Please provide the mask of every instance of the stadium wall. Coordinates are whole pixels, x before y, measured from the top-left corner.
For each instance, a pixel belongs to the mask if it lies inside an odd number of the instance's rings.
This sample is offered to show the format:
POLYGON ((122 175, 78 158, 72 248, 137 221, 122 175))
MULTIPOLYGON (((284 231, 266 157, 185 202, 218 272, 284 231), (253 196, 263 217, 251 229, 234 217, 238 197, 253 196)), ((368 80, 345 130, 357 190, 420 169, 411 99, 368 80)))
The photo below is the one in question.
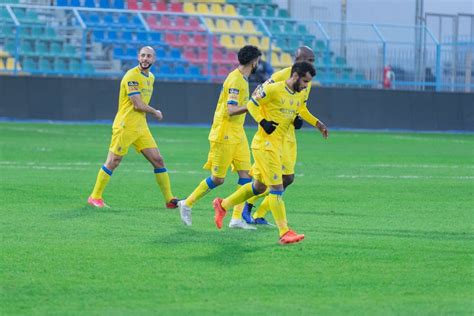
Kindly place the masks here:
MULTIPOLYGON (((445 93, 345 88, 328 88, 313 88, 309 102, 310 110, 331 127, 370 129, 398 129, 444 131, 449 130, 474 131, 474 94, 462 93, 445 93)), ((19 77, 1 76, 0 81, 0 93, 2 97, 0 104, 0 117, 16 119, 33 119, 77 121, 86 120, 112 120, 116 112, 119 88, 119 80, 37 77, 19 77)), ((197 83, 157 82, 151 104, 156 105, 163 111, 166 123, 202 124, 211 124, 217 98, 221 88, 221 84, 197 83)))

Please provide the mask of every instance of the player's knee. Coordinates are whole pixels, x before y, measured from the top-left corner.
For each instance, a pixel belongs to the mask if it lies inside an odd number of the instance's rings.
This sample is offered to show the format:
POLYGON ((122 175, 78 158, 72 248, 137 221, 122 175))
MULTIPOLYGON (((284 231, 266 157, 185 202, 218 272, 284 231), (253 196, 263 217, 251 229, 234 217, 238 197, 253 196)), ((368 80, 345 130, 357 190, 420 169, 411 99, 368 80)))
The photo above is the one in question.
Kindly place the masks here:
POLYGON ((119 165, 122 159, 122 157, 118 156, 116 156, 109 159, 108 160, 105 165, 109 170, 113 170, 117 168, 119 165))
POLYGON ((261 182, 257 181, 256 180, 253 184, 253 187, 256 192, 256 193, 261 194, 265 192, 267 188, 266 185, 261 182))
POLYGON ((288 187, 290 185, 294 182, 294 175, 287 175, 283 176, 283 184, 284 188, 288 187))
POLYGON ((214 177, 214 176, 211 178, 213 183, 217 186, 222 185, 224 183, 225 179, 224 178, 214 177))

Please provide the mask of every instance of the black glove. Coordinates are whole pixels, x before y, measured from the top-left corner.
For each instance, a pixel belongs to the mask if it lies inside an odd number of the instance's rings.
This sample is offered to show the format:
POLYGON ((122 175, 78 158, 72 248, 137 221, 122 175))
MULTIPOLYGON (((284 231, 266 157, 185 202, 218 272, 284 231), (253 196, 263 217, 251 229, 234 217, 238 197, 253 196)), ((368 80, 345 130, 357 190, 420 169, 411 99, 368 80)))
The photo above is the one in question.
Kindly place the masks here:
POLYGON ((300 118, 302 117, 296 116, 295 120, 294 118, 293 124, 296 130, 297 129, 301 129, 301 128, 303 125, 303 120, 300 118))
POLYGON ((267 121, 266 119, 262 119, 259 123, 260 126, 264 129, 267 134, 270 134, 274 132, 276 128, 279 124, 277 122, 271 121, 267 121))

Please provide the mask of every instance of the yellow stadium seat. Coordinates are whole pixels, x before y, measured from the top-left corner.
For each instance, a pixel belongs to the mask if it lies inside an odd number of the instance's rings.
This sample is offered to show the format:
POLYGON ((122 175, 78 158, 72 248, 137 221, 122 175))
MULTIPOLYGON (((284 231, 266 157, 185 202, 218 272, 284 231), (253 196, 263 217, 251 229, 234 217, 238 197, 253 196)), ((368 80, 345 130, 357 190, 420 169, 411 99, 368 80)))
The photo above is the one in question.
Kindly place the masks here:
POLYGON ((233 48, 233 43, 232 39, 230 35, 222 35, 220 39, 220 44, 225 47, 231 49, 233 48))
MULTIPOLYGON (((14 68, 15 63, 15 59, 13 58, 7 58, 6 69, 9 70, 13 70, 14 68)), ((16 61, 17 69, 17 70, 21 70, 21 65, 17 62, 16 61)))
POLYGON ((183 7, 183 11, 187 13, 194 14, 192 13, 196 13, 195 7, 193 3, 184 3, 183 7))
POLYGON ((214 15, 223 15, 222 7, 221 4, 213 3, 211 6, 211 8, 210 13, 214 15))
POLYGON ((4 70, 5 68, 5 67, 4 63, 2 59, 0 59, 0 71, 4 70))
POLYGON ((260 49, 263 51, 268 51, 270 47, 270 41, 269 37, 263 37, 261 38, 260 49))
POLYGON ((244 33, 249 34, 258 34, 257 30, 256 30, 254 25, 252 21, 247 20, 243 22, 243 27, 242 25, 243 31, 244 33))
POLYGON ((240 21, 235 19, 231 19, 233 20, 230 20, 230 26, 229 28, 231 32, 236 33, 241 33, 242 26, 241 25, 240 21))
POLYGON ((226 20, 222 19, 217 19, 216 26, 216 28, 217 32, 226 33, 232 33, 232 31, 230 30, 226 20))
POLYGON ((205 22, 207 26, 211 32, 216 32, 216 28, 214 23, 212 19, 210 18, 205 18, 205 22))
POLYGON ((230 4, 228 4, 224 6, 224 14, 232 16, 236 16, 237 14, 237 13, 234 6, 230 4))
POLYGON ((247 42, 243 36, 239 35, 236 35, 234 39, 234 47, 235 49, 239 49, 248 44, 247 43, 247 42))
POLYGON ((271 57, 271 63, 274 68, 281 68, 283 67, 281 63, 277 53, 276 52, 272 52, 271 57))
POLYGON ((250 36, 248 42, 251 46, 252 45, 256 46, 260 48, 260 43, 259 39, 255 36, 250 36))
POLYGON ((9 56, 8 52, 4 51, 0 49, 0 58, 3 57, 8 57, 9 56))
POLYGON ((197 13, 202 14, 209 14, 209 12, 208 5, 204 3, 199 3, 197 6, 197 13))
POLYGON ((280 56, 280 60, 281 64, 285 67, 291 66, 293 63, 293 61, 291 55, 287 53, 282 53, 280 56))

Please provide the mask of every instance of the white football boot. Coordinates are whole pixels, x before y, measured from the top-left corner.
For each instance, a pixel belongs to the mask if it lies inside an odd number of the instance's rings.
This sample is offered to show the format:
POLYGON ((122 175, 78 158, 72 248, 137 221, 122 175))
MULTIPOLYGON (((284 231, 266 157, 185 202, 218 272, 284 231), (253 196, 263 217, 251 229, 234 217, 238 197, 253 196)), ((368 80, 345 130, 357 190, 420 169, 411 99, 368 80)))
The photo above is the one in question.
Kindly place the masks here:
POLYGON ((184 200, 182 200, 178 202, 178 205, 180 212, 181 219, 183 223, 187 226, 192 226, 192 214, 191 216, 192 209, 189 207, 185 205, 184 200))
POLYGON ((241 219, 231 219, 230 223, 229 224, 229 228, 240 229, 252 230, 256 230, 257 229, 255 226, 247 224, 246 222, 241 219))

